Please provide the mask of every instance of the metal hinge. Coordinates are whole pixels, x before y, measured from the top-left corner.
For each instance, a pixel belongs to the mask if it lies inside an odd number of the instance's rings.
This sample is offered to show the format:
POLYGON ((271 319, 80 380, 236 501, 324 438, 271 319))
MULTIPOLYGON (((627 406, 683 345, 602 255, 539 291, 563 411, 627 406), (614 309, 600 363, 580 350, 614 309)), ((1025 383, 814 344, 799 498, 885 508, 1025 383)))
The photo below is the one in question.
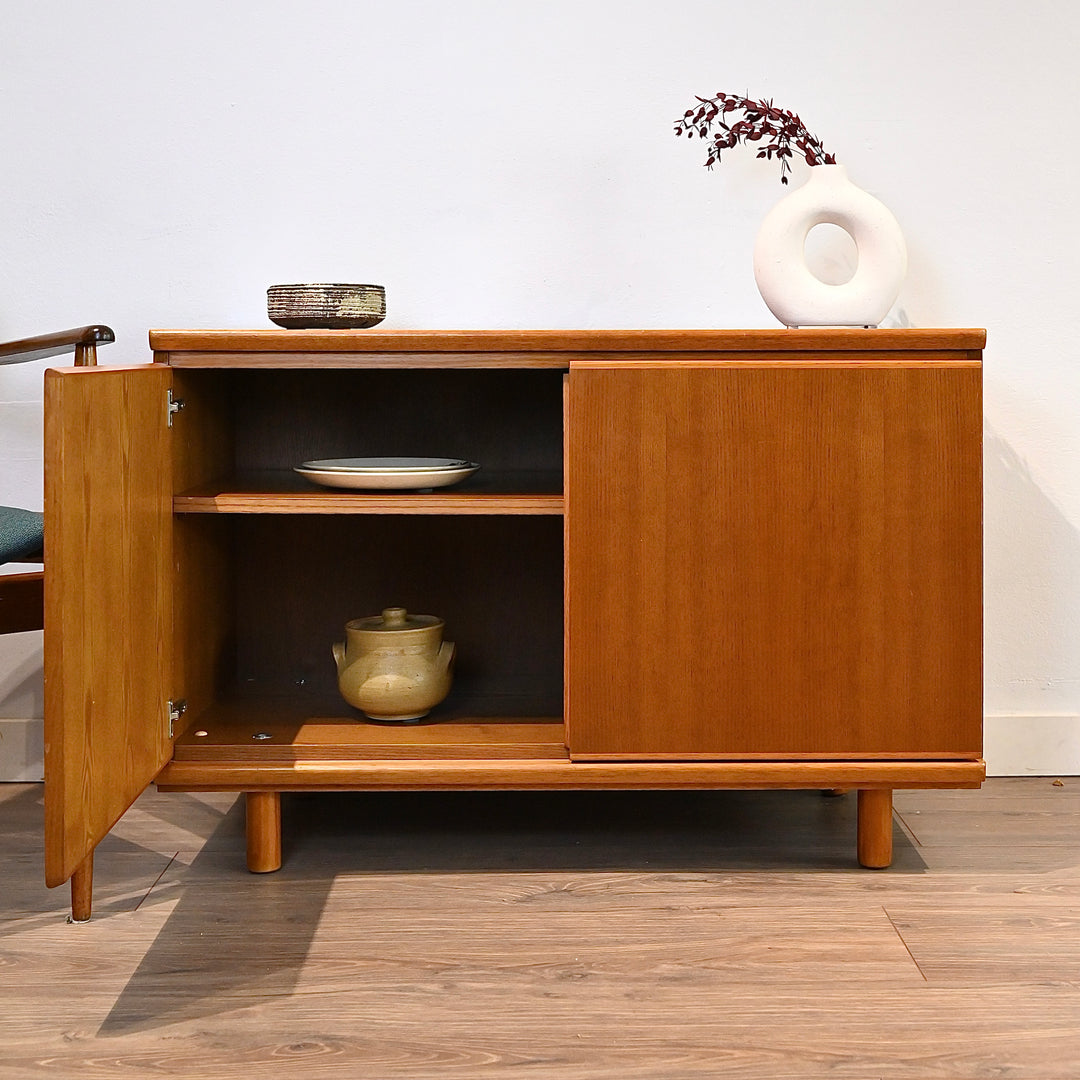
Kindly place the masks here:
POLYGON ((173 427, 173 417, 185 407, 184 399, 174 399, 172 389, 167 390, 168 410, 168 426, 173 427))
POLYGON ((169 700, 167 704, 168 706, 168 736, 173 739, 175 732, 175 724, 185 712, 187 708, 186 700, 181 699, 176 701, 169 700))

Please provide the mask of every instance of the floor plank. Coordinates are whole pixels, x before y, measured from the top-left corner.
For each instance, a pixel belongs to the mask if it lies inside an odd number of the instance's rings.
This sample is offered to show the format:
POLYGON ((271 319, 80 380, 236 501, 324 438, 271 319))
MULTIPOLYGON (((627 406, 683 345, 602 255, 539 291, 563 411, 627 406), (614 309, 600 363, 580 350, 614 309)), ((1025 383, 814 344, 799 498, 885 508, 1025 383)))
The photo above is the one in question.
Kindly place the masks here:
POLYGON ((724 1078, 894 1080, 1018 1077, 1057 1080, 1080 1076, 1080 780, 990 780, 982 791, 896 793, 895 866, 870 872, 854 867, 854 795, 830 799, 813 792, 544 793, 305 795, 285 799, 286 864, 276 875, 249 875, 243 868, 243 807, 234 795, 146 794, 98 849, 95 918, 83 926, 65 923, 66 892, 41 885, 41 790, 32 784, 0 786, 0 1080, 43 1077, 407 1077, 724 1078))

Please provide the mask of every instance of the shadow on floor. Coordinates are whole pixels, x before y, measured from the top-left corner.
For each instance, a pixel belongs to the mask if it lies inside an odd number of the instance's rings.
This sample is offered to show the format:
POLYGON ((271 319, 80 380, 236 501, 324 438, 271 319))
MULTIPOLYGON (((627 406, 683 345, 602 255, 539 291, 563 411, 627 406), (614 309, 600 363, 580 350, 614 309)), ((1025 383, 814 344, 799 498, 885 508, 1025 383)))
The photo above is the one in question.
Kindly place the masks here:
MULTIPOLYGON (((45 925, 66 917, 70 909, 70 890, 66 884, 50 889, 45 885, 43 784, 0 784, 0 883, 0 938, 25 932, 31 925, 45 925)), ((130 913, 138 908, 158 877, 170 863, 171 854, 125 837, 116 829, 98 847, 94 862, 100 872, 94 892, 94 912, 98 919, 130 913)))
MULTIPOLYGON (((812 791, 576 791, 572 792, 439 792, 296 794, 284 802, 286 858, 291 872, 317 871, 332 852, 337 873, 597 870, 713 872, 760 869, 813 870, 851 869, 855 864, 856 795, 833 799, 812 791)), ((902 831, 895 828, 896 868, 909 871, 926 869, 902 831)))
MULTIPOLYGON (((292 993, 336 877, 410 873, 427 874, 562 872, 695 873, 710 875, 753 870, 827 873, 855 868, 855 795, 834 799, 813 791, 681 791, 663 792, 308 793, 283 796, 285 864, 277 874, 251 875, 245 871, 241 800, 224 817, 192 864, 153 890, 147 903, 174 902, 175 907, 98 1032, 115 1036, 206 1016, 292 993)), ((920 873, 927 867, 898 823, 894 823, 894 873, 920 873)))

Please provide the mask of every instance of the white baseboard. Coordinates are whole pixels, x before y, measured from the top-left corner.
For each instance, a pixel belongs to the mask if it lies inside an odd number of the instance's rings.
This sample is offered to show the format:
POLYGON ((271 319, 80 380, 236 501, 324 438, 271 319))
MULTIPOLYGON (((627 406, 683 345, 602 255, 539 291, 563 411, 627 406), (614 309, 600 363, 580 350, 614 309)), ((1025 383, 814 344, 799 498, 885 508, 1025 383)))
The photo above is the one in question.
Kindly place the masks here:
POLYGON ((987 715, 984 719, 984 755, 989 776, 1047 776, 1080 775, 1080 716, 1069 714, 1042 715, 1032 714, 987 715))
POLYGON ((44 737, 43 730, 43 721, 39 719, 0 719, 0 782, 38 782, 43 780, 44 737))
MULTIPOLYGON (((984 754, 989 776, 1051 776, 1080 775, 1080 716, 1068 714, 1053 715, 1007 714, 986 716, 984 727, 984 754)), ((0 782, 37 782, 43 780, 43 757, 44 753, 43 722, 39 719, 0 719, 0 782)))

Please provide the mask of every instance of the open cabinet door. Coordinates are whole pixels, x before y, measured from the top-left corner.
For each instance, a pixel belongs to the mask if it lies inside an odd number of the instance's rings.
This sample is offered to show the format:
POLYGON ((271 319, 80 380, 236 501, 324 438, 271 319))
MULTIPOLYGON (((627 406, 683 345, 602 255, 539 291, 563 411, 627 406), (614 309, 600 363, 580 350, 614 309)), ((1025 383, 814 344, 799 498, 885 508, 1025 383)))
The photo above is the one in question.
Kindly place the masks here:
POLYGON ((45 739, 46 883, 53 887, 66 882, 170 758, 169 714, 172 538, 168 392, 173 372, 162 364, 126 368, 93 367, 49 370, 45 379, 45 739))

